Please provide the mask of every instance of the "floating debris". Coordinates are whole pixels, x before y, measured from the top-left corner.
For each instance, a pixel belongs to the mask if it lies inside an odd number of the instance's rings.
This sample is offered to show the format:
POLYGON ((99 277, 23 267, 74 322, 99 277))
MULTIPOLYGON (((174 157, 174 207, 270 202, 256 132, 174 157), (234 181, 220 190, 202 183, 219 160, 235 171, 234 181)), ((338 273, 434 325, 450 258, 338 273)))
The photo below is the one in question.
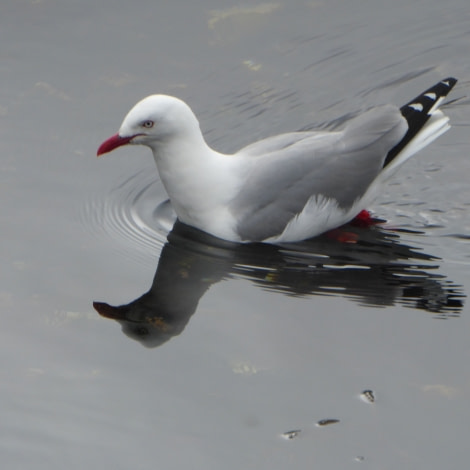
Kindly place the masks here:
POLYGON ((448 386, 444 384, 428 384, 430 385, 425 385, 422 387, 422 391, 425 392, 429 392, 444 396, 448 398, 452 398, 456 396, 460 393, 460 391, 457 387, 448 386))
POLYGON ((243 63, 243 65, 252 71, 259 71, 262 67, 263 66, 259 63, 254 62, 256 61, 250 60, 244 60, 243 63))
POLYGON ((318 426, 325 426, 333 424, 338 423, 341 421, 337 419, 322 419, 315 424, 318 426))
POLYGON ((248 376, 253 375, 259 372, 260 370, 259 368, 247 361, 232 361, 231 365, 232 371, 233 373, 248 376))
POLYGON ((289 431, 282 434, 282 437, 287 440, 291 440, 298 436, 300 434, 301 430, 291 430, 293 431, 289 431))
POLYGON ((370 403, 374 403, 375 401, 375 395, 373 391, 371 390, 365 390, 361 393, 360 398, 364 401, 370 403))

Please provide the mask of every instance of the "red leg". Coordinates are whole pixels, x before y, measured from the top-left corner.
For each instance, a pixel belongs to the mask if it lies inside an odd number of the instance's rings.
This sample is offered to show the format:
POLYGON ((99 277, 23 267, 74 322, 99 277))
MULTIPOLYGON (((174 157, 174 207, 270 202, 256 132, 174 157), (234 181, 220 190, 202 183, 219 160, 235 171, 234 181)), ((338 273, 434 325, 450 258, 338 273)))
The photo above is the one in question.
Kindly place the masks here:
POLYGON ((368 227, 382 222, 384 222, 379 220, 372 217, 370 212, 366 210, 362 210, 351 222, 351 225, 361 227, 368 227))

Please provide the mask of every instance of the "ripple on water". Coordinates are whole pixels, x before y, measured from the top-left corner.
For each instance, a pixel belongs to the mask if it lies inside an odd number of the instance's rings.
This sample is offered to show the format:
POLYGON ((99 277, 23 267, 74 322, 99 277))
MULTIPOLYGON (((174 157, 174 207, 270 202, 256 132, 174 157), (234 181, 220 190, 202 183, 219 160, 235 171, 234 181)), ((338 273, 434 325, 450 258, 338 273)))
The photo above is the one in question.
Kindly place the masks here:
POLYGON ((161 185, 154 173, 150 174, 147 170, 142 170, 120 183, 97 194, 93 194, 83 207, 81 213, 81 221, 95 236, 102 237, 104 233, 116 240, 122 240, 116 246, 119 252, 139 263, 152 265, 154 261, 152 254, 160 251, 166 241, 166 237, 175 222, 176 217, 161 185))

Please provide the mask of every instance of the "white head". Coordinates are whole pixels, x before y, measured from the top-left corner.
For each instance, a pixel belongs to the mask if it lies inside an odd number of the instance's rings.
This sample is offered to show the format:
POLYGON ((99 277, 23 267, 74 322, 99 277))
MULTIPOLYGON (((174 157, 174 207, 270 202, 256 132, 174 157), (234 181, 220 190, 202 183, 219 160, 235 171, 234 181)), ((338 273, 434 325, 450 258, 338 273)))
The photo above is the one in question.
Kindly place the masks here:
POLYGON ((154 150, 162 143, 177 139, 196 137, 201 139, 202 137, 198 121, 189 106, 180 99, 165 95, 151 95, 138 102, 129 112, 124 119, 118 133, 102 143, 97 152, 98 156, 111 151, 118 147, 128 144, 138 144, 150 146, 154 150))

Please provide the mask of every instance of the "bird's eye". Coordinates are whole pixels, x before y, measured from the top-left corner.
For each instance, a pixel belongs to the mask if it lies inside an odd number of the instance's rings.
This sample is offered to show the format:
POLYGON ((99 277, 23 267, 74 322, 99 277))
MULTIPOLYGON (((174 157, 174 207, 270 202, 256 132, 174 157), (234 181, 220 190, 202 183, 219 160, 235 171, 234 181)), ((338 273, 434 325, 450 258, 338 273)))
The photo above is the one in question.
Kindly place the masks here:
POLYGON ((154 122, 150 120, 149 120, 142 122, 142 127, 148 128, 152 128, 154 126, 154 122))

